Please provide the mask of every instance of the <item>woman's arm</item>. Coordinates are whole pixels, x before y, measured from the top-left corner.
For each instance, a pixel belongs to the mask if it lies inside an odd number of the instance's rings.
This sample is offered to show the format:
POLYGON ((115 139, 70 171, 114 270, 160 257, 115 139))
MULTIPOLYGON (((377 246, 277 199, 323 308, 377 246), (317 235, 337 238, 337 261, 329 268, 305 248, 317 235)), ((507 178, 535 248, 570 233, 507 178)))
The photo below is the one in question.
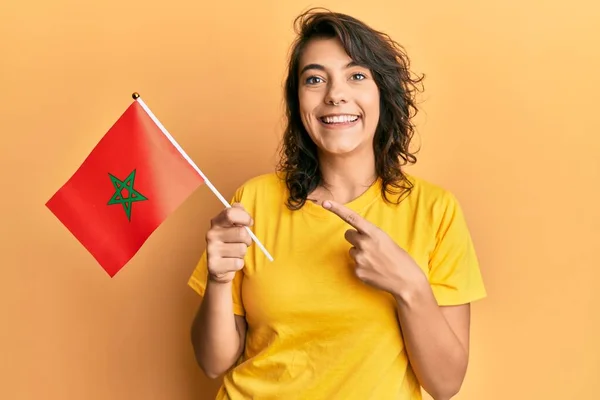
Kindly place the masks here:
POLYGON ((439 307, 424 274, 422 281, 409 291, 404 290, 402 294, 394 293, 398 306, 398 316, 404 340, 411 365, 423 388, 436 400, 449 400, 459 392, 466 373, 468 363, 469 351, 470 305, 467 304, 449 307, 439 307))
MULTIPOLYGON (((387 234, 355 212, 338 203, 327 201, 322 205, 337 215, 354 228, 346 231, 345 238, 352 246, 348 252, 354 263, 356 276, 365 283, 391 294, 395 297, 398 307, 397 313, 410 362, 423 388, 437 400, 448 400, 458 392, 463 382, 468 362, 470 311, 469 304, 450 307, 439 307, 429 279, 408 253, 397 245, 387 234)), ((451 229, 446 227, 446 236, 438 247, 434 275, 452 275, 452 269, 439 267, 448 263, 467 265, 471 253, 465 250, 469 245, 468 237, 462 229, 464 225, 455 223, 451 229)), ((436 279, 438 286, 443 285, 445 280, 436 279)), ((452 225, 446 221, 446 225, 452 225)))
POLYGON ((192 326, 192 342, 197 362, 206 375, 212 379, 219 377, 233 366, 242 353, 245 345, 246 328, 246 322, 244 318, 233 314, 233 307, 231 295, 231 282, 223 283, 217 283, 209 280, 203 300, 192 326))
POLYGON ((240 204, 234 203, 232 207, 224 210, 211 220, 211 227, 206 235, 207 246, 206 253, 208 276, 202 303, 192 325, 192 341, 197 362, 207 376, 214 379, 222 374, 232 367, 242 353, 245 345, 246 328, 246 322, 244 318, 234 314, 232 294, 233 281, 244 265, 244 257, 248 247, 253 242, 244 227, 252 225, 252 219, 240 204))

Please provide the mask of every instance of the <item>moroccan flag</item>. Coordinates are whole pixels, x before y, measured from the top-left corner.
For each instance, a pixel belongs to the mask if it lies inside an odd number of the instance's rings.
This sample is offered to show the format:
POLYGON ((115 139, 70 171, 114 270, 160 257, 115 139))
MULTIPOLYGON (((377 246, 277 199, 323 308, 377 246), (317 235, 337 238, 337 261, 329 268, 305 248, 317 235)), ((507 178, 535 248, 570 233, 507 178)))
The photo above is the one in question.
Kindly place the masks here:
POLYGON ((65 184, 45 203, 48 208, 92 255, 111 278, 136 254, 149 237, 184 200, 205 181, 170 135, 163 130, 139 102, 135 100, 101 139, 81 165, 65 184))

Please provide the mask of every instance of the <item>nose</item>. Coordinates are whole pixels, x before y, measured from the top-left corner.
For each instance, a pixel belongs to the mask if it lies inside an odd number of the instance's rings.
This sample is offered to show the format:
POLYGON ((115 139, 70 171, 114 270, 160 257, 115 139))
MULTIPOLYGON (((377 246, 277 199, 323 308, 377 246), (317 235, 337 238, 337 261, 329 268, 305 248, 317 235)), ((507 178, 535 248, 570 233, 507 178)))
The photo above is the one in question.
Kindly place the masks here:
POLYGON ((347 93, 345 83, 340 81, 339 79, 331 79, 327 89, 327 92, 324 100, 328 104, 333 105, 337 105, 342 104, 347 102, 347 93))

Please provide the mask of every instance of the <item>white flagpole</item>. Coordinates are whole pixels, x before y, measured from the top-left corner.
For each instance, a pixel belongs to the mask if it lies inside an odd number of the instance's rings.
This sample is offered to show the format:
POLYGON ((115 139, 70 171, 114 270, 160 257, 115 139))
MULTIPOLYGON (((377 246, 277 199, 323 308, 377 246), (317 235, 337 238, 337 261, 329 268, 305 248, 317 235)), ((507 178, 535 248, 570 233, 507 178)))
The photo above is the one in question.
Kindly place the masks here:
MULTIPOLYGON (((180 153, 203 179, 205 183, 226 208, 231 208, 231 206, 199 168, 172 136, 146 105, 137 92, 134 92, 132 96, 134 100, 138 102, 164 134, 180 153)), ((273 258, 263 245, 249 228, 245 227, 252 239, 270 261, 273 261, 273 258)))

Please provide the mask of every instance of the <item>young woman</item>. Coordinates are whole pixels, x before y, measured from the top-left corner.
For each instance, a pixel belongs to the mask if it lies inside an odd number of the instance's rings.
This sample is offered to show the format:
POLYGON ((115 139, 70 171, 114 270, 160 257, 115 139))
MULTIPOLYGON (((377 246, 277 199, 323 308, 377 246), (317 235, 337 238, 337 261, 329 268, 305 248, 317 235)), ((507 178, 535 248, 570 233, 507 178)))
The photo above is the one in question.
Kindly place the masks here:
POLYGON ((354 18, 342 14, 312 10, 298 17, 298 36, 292 50, 286 86, 287 119, 280 172, 252 178, 235 192, 234 207, 216 215, 206 236, 207 248, 188 283, 204 298, 192 327, 192 340, 199 365, 210 378, 226 374, 217 399, 343 399, 406 400, 421 399, 421 386, 437 400, 451 399, 459 390, 467 368, 469 352, 470 303, 486 295, 469 231, 456 198, 445 189, 405 173, 401 166, 416 159, 408 150, 413 131, 414 97, 419 80, 410 74, 408 58, 395 42, 354 18), (249 225, 274 257, 271 263, 252 242, 244 227, 249 225))

